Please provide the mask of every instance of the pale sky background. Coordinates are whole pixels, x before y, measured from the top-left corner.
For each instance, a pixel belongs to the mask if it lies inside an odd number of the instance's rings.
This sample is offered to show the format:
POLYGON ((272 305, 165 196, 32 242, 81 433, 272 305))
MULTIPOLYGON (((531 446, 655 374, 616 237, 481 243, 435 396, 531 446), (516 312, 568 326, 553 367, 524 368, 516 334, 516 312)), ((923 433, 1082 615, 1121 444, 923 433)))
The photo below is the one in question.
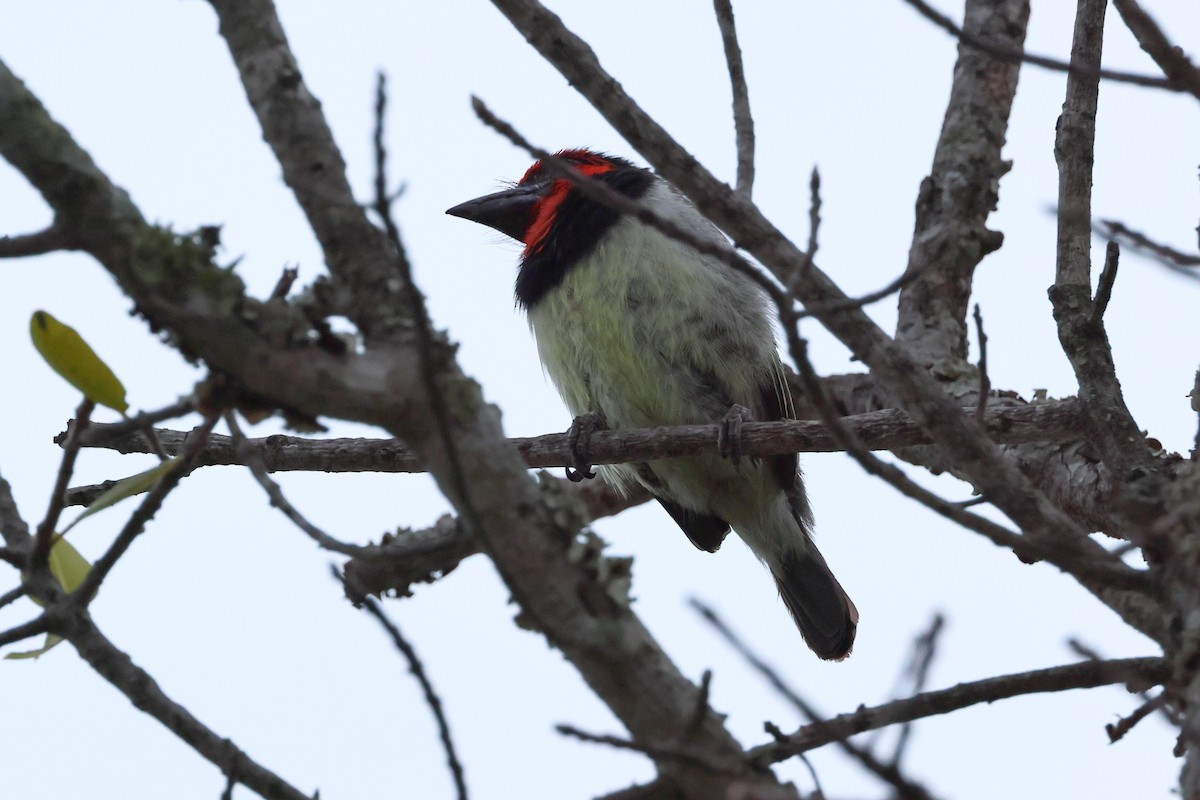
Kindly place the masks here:
MULTIPOLYGON (((241 468, 209 468, 187 480, 113 573, 93 608, 100 627, 200 719, 299 788, 329 798, 451 798, 452 788, 430 714, 404 664, 375 622, 349 606, 329 576, 331 558, 283 519, 241 468)), ((902 498, 839 454, 803 458, 822 549, 862 611, 857 648, 846 663, 822 664, 803 645, 765 572, 733 537, 716 556, 697 552, 658 508, 647 505, 596 525, 615 553, 634 555, 636 610, 689 677, 713 669, 713 701, 743 743, 762 743, 764 719, 793 731, 801 720, 685 606, 690 595, 709 601, 811 701, 831 715, 888 699, 915 635, 937 610, 949 616, 931 687, 1075 661, 1063 642, 1074 635, 1113 657, 1155 654, 1154 647, 1052 566, 1029 566, 902 498)), ((360 198, 370 197, 372 96, 377 69, 390 76, 392 178, 409 186, 396 214, 434 318, 460 345, 460 362, 501 408, 510 436, 564 431, 570 419, 542 373, 525 323, 512 306, 516 245, 442 211, 520 175, 530 160, 473 119, 467 99, 475 92, 537 143, 637 156, 487 2, 284 2, 279 11, 307 83, 324 105, 360 198)), ((178 228, 222 224, 225 253, 254 293, 266 294, 286 264, 298 264, 305 283, 323 270, 321 255, 262 138, 206 2, 2 2, 0 55, 150 218, 178 228)), ((918 182, 927 174, 949 89, 956 44, 897 0, 735 4, 758 131, 757 202, 783 230, 807 237, 807 176, 815 163, 824 177, 820 264, 851 294, 880 287, 905 267, 918 182)), ((473 557, 445 579, 385 608, 416 645, 443 700, 474 798, 587 798, 653 776, 647 758, 557 737, 555 722, 621 735, 623 729, 542 637, 515 628, 507 593, 486 558, 473 557)), ((1168 797, 1178 772, 1171 730, 1154 717, 1111 746, 1102 727, 1138 704, 1119 688, 1002 701, 919 723, 906 760, 908 772, 945 798, 1168 797)), ((37 662, 0 662, 0 794, 16 800, 127 797, 214 800, 225 783, 219 772, 109 686, 64 645, 37 662)), ((0 263, 1 470, 31 524, 43 513, 60 451, 52 443, 79 398, 38 359, 26 335, 30 313, 42 307, 77 327, 123 379, 135 409, 153 409, 187 392, 200 374, 150 335, 102 268, 81 254, 0 263)), ((992 222, 1007 238, 977 273, 995 387, 1071 395, 1075 383, 1057 343, 1045 290, 1053 281, 1055 172, 1052 143, 1065 77, 1028 67, 1022 74, 1005 154, 1015 162, 992 222)), ((732 181, 735 166, 727 73, 708 2, 551 2, 642 105, 720 176, 732 181)), ((1094 209, 1189 250, 1200 211, 1196 172, 1200 127, 1194 98, 1106 84, 1100 102, 1094 209)), ((1186 397, 1200 354, 1194 323, 1200 285, 1127 255, 1106 317, 1127 398, 1139 423, 1171 449, 1187 451, 1197 424, 1186 397)), ((335 536, 363 543, 394 527, 430 525, 448 507, 425 476, 281 475, 281 483, 303 511, 335 536)), ((12 169, 0 163, 0 233, 32 232, 50 221, 45 204, 12 169)), ((884 789, 830 746, 809 755, 830 798, 883 796, 884 789)), ((1027 45, 1036 53, 1067 54, 1074 2, 1036 2, 1027 45)), ((1200 5, 1148 0, 1144 5, 1195 56, 1200 5)), ((148 458, 85 452, 75 483, 121 477, 148 467, 148 458)), ((94 559, 130 512, 121 506, 79 526, 71 540, 94 559)), ((1105 64, 1155 72, 1112 11, 1105 64)), ((808 322, 818 366, 827 373, 856 370, 841 346, 808 322)), ((37 613, 25 601, 0 612, 5 628, 37 613)), ((809 773, 794 759, 778 771, 810 792, 809 773)), ((928 479, 952 498, 967 498, 969 486, 928 479)), ((333 422, 333 435, 378 435, 377 431, 333 422)), ((894 299, 870 310, 890 330, 894 299)), ((12 571, 0 571, 0 592, 16 584, 12 571)))

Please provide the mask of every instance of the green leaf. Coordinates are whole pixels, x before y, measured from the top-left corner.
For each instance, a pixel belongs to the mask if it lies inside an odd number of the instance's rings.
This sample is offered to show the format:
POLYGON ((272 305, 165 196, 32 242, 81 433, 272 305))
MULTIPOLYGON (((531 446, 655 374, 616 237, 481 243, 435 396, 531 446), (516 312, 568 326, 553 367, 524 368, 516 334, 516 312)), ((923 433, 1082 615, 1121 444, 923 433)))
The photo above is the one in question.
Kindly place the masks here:
MULTIPOLYGON (((80 586, 92 566, 67 540, 60 537, 52 545, 48 558, 49 569, 62 588, 68 592, 73 592, 80 586)), ((38 658, 63 641, 62 637, 49 632, 42 647, 29 651, 9 653, 5 655, 5 659, 14 660, 38 658)), ((40 605, 42 604, 35 598, 31 598, 40 605)))
POLYGON ((51 547, 48 559, 50 571, 64 590, 69 593, 74 591, 79 587, 90 570, 91 564, 65 539, 60 536, 51 547))
POLYGON ((120 480, 100 495, 77 517, 63 530, 64 535, 82 520, 127 498, 147 491, 152 487, 175 466, 179 459, 178 456, 166 460, 152 468, 120 480))
POLYGON ((63 641, 62 637, 55 634, 47 634, 45 642, 43 646, 34 650, 9 653, 5 655, 5 659, 13 660, 28 659, 34 659, 38 658, 63 641))
POLYGON ((59 321, 47 312, 39 310, 33 313, 30 323, 30 331, 33 344, 46 362, 61 376, 94 402, 107 406, 123 414, 130 408, 125 399, 125 388, 112 371, 83 339, 75 329, 59 321))

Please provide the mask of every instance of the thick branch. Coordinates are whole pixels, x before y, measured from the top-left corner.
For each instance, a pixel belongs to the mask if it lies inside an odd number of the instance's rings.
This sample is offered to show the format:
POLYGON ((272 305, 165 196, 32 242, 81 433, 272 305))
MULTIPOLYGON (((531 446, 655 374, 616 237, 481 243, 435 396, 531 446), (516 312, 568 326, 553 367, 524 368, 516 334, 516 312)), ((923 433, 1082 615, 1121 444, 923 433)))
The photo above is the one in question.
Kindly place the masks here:
MULTIPOLYGON (((901 292, 896 338, 910 347, 925 364, 932 365, 948 360, 962 363, 967 357, 967 309, 974 271, 984 257, 1001 246, 1003 235, 986 227, 987 218, 998 202, 999 180, 1012 166, 1001 155, 1019 74, 1019 63, 1000 59, 963 41, 959 46, 952 87, 930 175, 922 182, 916 205, 916 221, 907 269, 918 277, 901 292)), ((998 49, 1016 52, 1022 51, 1029 12, 1028 0, 993 2, 971 0, 966 4, 964 34, 994 45, 998 49)))
POLYGON ((346 303, 345 313, 368 339, 392 335, 409 319, 387 240, 355 200, 346 176, 346 167, 318 101, 306 87, 271 0, 210 0, 220 19, 220 31, 237 66, 249 102, 258 117, 265 138, 283 170, 284 179, 293 192, 320 243, 333 278, 345 291, 340 298, 346 303))
MULTIPOLYGON (((1091 292, 1091 193, 1099 78, 1086 72, 1068 75, 1066 98, 1058 124, 1055 153, 1059 168, 1059 193, 1058 240, 1055 284, 1050 291, 1060 342, 1075 373, 1089 420, 1089 440, 1099 447, 1102 462, 1119 478, 1150 457, 1143 437, 1124 402, 1102 321, 1095 313, 1091 292)), ((1092 72, 1100 65, 1106 2, 1102 0, 1079 0, 1072 50, 1072 63, 1092 72)))

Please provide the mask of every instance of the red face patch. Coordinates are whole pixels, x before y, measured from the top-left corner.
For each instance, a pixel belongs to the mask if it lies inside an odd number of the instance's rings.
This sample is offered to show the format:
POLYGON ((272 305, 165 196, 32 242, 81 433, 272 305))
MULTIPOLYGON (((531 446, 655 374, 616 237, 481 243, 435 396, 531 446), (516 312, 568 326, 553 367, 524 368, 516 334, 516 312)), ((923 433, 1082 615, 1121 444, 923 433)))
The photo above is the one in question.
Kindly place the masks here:
MULTIPOLYGON (((533 205, 533 220, 525 236, 525 255, 528 255, 541 247, 554 222, 559 207, 567 196, 571 188, 571 182, 561 178, 555 180, 548 191, 533 205)), ((591 151, 580 149, 558 151, 555 155, 572 163, 579 172, 587 176, 599 175, 610 171, 615 167, 606 157, 591 151)), ((540 159, 530 167, 520 181, 519 185, 537 182, 545 173, 545 168, 540 159)))

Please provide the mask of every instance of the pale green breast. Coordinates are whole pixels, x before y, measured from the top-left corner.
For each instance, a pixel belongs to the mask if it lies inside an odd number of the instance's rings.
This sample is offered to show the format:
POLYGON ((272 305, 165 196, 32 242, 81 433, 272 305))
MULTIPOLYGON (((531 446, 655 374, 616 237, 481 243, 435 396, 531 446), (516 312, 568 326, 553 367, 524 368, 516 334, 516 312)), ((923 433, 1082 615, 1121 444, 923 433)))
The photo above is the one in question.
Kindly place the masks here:
POLYGON ((572 413, 602 412, 614 428, 636 427, 717 421, 733 401, 754 408, 760 405, 761 386, 772 384, 777 362, 773 338, 760 295, 726 267, 628 218, 619 224, 623 229, 577 266, 530 312, 530 322, 546 369, 572 413))

